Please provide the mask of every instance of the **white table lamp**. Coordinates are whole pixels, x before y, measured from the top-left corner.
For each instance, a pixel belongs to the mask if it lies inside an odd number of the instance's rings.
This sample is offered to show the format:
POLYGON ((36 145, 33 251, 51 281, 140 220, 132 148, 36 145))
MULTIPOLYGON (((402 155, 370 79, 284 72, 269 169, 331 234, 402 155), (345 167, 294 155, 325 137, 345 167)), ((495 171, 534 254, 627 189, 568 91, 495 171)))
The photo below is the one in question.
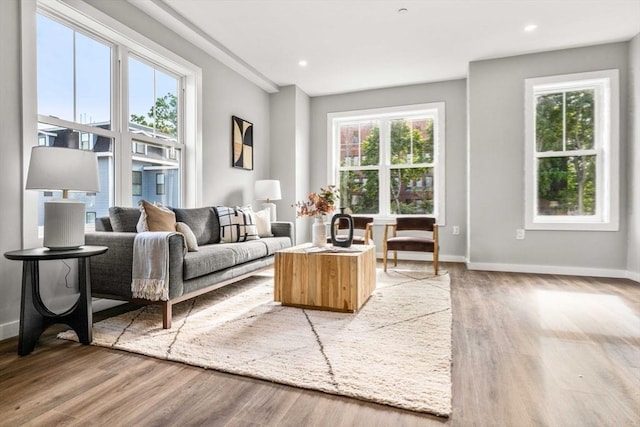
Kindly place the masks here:
POLYGON ((264 200, 263 208, 269 209, 271 222, 276 220, 276 205, 270 201, 277 200, 281 200, 281 193, 280 182, 277 180, 259 180, 255 182, 255 196, 256 200, 264 200))
POLYGON ((83 192, 100 192, 100 187, 97 157, 95 152, 61 147, 36 146, 32 149, 27 179, 26 188, 31 190, 62 191, 62 199, 54 199, 44 203, 44 246, 52 250, 62 250, 78 248, 84 244, 85 220, 85 204, 80 201, 68 198, 68 191, 83 192))

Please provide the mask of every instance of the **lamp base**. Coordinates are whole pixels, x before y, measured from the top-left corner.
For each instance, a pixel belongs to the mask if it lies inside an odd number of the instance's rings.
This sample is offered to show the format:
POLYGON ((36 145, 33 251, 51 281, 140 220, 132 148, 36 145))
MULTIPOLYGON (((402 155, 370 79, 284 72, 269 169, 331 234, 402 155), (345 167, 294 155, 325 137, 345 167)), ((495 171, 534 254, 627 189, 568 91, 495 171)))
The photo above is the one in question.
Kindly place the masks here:
POLYGON ((85 206, 82 202, 72 199, 56 199, 44 203, 44 238, 43 245, 51 250, 62 250, 75 249, 84 245, 85 221, 85 206))
POLYGON ((273 203, 263 203, 262 206, 263 209, 268 209, 270 214, 270 221, 276 221, 276 205, 273 203))

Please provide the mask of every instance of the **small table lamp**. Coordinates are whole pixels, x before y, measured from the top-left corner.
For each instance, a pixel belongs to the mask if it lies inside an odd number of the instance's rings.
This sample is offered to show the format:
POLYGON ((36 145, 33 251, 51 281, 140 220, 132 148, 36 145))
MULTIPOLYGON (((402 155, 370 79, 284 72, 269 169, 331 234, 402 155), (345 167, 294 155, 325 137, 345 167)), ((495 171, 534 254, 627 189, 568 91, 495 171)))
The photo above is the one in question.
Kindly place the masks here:
POLYGON ((275 200, 281 200, 281 193, 280 182, 277 180, 259 180, 255 182, 255 196, 256 200, 266 200, 262 207, 269 209, 271 222, 276 220, 276 205, 270 201, 275 200))
POLYGON ((26 188, 31 190, 62 191, 62 199, 54 199, 44 203, 44 246, 52 250, 64 250, 77 248, 84 245, 85 219, 85 204, 80 201, 68 198, 68 191, 85 192, 100 192, 97 157, 94 152, 77 149, 43 146, 36 146, 32 149, 27 179, 26 188))

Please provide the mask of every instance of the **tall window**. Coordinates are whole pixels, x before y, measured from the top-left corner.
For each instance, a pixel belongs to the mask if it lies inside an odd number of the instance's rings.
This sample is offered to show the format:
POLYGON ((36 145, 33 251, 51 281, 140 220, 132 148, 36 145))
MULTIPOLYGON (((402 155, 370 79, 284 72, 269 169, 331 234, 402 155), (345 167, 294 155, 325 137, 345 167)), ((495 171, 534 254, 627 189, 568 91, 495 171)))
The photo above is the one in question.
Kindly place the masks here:
POLYGON ((617 176, 618 152, 618 94, 618 82, 617 71, 598 72, 533 79, 526 80, 526 141, 527 145, 526 208, 526 227, 533 229, 567 229, 606 230, 618 229, 618 180, 617 176))
MULTIPOLYGON (((111 102, 111 77, 114 48, 109 42, 81 32, 70 25, 65 25, 42 14, 36 14, 37 34, 37 73, 38 145, 52 146, 94 151, 98 158, 101 192, 88 194, 71 192, 70 196, 85 202, 87 212, 95 212, 99 215, 105 215, 113 200, 113 148, 117 133, 112 131, 111 102)), ((38 207, 38 224, 41 229, 44 221, 44 201, 61 197, 61 192, 40 192, 38 207)), ((89 230, 93 227, 92 223, 87 225, 89 230)))
POLYGON ((132 202, 135 206, 140 199, 150 200, 174 207, 180 206, 180 160, 181 144, 177 144, 180 133, 180 80, 178 76, 170 72, 131 55, 128 59, 129 90, 128 95, 128 131, 133 134, 132 151, 132 171, 139 171, 142 175, 142 181, 155 182, 155 187, 142 186, 142 194, 132 194, 132 202), (156 172, 159 168, 168 170, 174 185, 169 192, 165 191, 165 184, 158 185, 156 172))
MULTIPOLYGON (((51 11, 44 6, 36 15, 38 137, 34 144, 56 146, 95 151, 98 157, 101 191, 96 194, 74 196, 85 201, 87 210, 101 216, 108 215, 108 207, 117 204, 136 206, 138 199, 144 198, 177 207, 182 205, 182 163, 185 141, 184 130, 185 75, 183 69, 172 69, 171 65, 176 63, 165 59, 143 46, 138 53, 126 40, 109 29, 94 25, 85 27, 82 23, 67 20, 59 10, 51 11), (166 184, 156 185, 157 170, 167 171, 166 184), (147 180, 151 184, 148 189, 144 184, 147 180)), ((43 224, 43 202, 49 197, 60 197, 54 192, 40 194, 39 212, 39 226, 43 224)))
POLYGON ((333 139, 330 156, 333 174, 330 180, 338 183, 341 194, 340 206, 350 208, 354 214, 391 215, 427 215, 444 219, 444 102, 414 106, 330 114, 329 123, 333 139))

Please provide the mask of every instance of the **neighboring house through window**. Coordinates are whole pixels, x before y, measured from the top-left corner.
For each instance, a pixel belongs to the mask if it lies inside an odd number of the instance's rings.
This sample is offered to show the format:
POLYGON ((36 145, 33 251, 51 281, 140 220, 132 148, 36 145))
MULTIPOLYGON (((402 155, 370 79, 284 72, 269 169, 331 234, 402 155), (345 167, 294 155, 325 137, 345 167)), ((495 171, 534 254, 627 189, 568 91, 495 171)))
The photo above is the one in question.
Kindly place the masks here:
POLYGON ((525 83, 525 126, 526 156, 525 197, 526 205, 525 226, 529 229, 618 230, 618 194, 619 190, 618 175, 619 154, 618 81, 617 69, 585 73, 529 79, 525 83))
POLYGON ((362 214, 382 216, 405 215, 426 215, 436 217, 440 223, 444 223, 444 141, 445 103, 426 104, 329 114, 328 131, 330 138, 330 181, 338 184, 341 193, 340 206, 351 209, 354 214, 362 214))

